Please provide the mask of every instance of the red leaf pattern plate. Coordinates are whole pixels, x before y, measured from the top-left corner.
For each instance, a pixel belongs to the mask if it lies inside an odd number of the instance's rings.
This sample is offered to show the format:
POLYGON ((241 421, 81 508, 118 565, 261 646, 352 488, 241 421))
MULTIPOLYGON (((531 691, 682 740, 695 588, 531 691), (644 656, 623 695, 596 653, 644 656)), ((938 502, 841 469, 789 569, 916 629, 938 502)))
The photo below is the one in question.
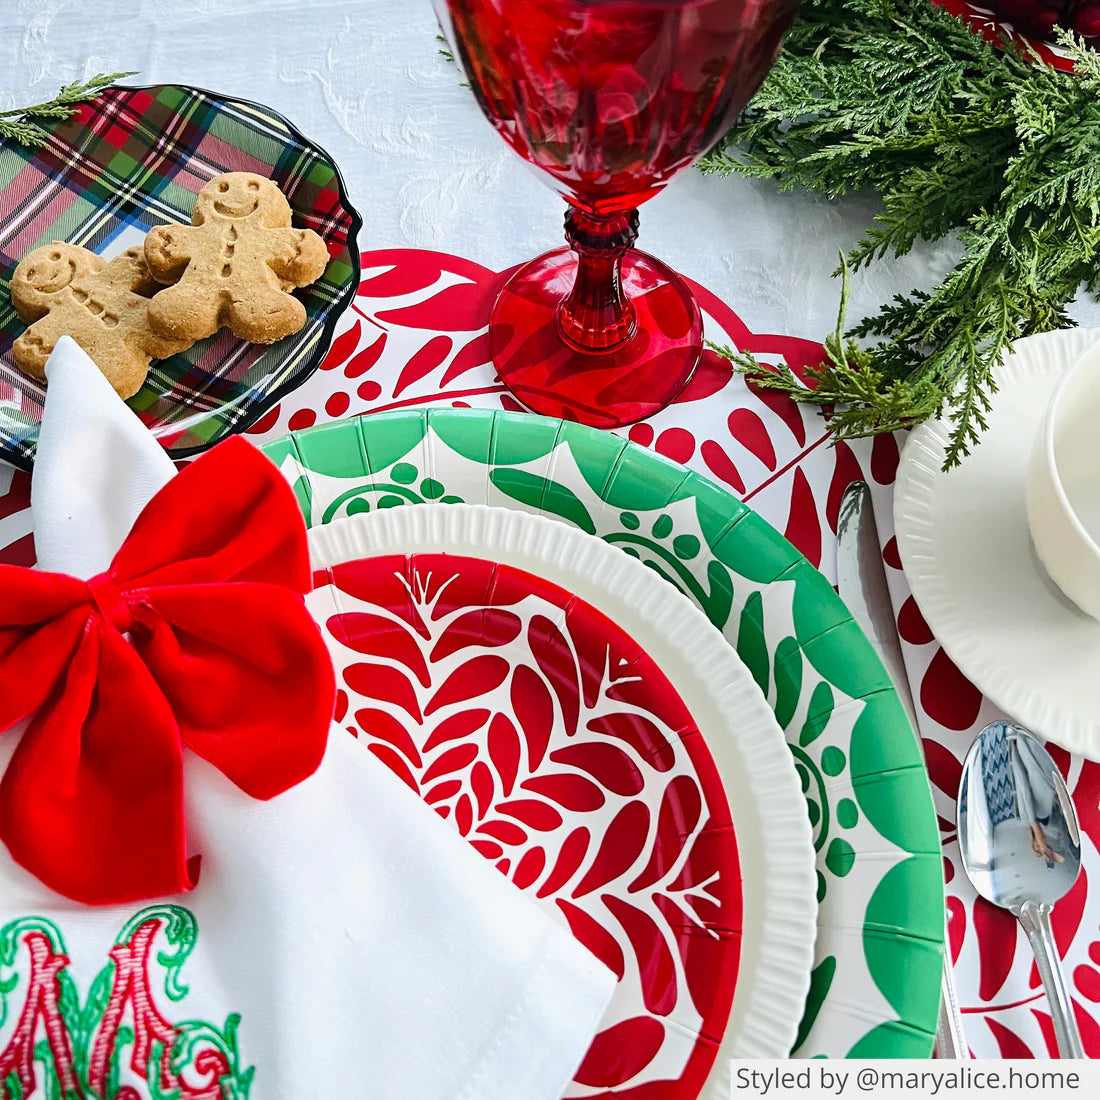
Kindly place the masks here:
POLYGON ((689 1066, 695 1044, 686 1037, 722 1033, 735 986, 742 902, 736 844, 724 792, 687 709, 653 661, 608 619, 547 581, 481 560, 423 553, 412 557, 387 556, 343 563, 327 571, 312 606, 331 600, 340 609, 323 620, 350 700, 348 730, 419 792, 491 861, 507 857, 509 877, 556 908, 577 937, 620 976, 615 1017, 577 1075, 578 1084, 603 1088, 649 1085, 661 1076, 656 1067, 683 1065, 682 1091, 670 1088, 663 1095, 695 1095, 714 1052, 704 1045, 702 1073, 689 1066), (672 759, 636 751, 641 736, 661 745, 672 759))

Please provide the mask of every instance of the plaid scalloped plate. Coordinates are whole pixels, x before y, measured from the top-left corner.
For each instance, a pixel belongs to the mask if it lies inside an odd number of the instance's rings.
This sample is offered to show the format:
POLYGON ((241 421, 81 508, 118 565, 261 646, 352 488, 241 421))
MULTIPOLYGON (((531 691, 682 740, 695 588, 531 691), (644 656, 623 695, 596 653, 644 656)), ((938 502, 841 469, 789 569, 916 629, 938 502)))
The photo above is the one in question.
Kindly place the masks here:
MULTIPOLYGON (((331 260, 321 280, 299 293, 308 314, 302 331, 271 346, 250 345, 224 331, 169 359, 155 362, 144 387, 129 403, 174 459, 196 454, 252 424, 271 406, 312 374, 328 348, 337 319, 358 285, 359 259, 355 241, 362 221, 348 201, 340 174, 331 157, 270 108, 183 85, 159 85, 141 88, 113 87, 79 108, 74 118, 45 125, 51 136, 44 147, 33 150, 0 141, 0 282, 6 287, 19 260, 37 246, 61 239, 110 257, 139 242, 150 227, 168 222, 189 223, 195 194, 213 177, 225 171, 250 171, 272 178, 289 198, 295 226, 313 229, 325 240, 331 260)), ((27 470, 32 465, 45 392, 43 385, 20 374, 11 360, 11 346, 24 329, 5 293, 0 303, 0 457, 27 470)))

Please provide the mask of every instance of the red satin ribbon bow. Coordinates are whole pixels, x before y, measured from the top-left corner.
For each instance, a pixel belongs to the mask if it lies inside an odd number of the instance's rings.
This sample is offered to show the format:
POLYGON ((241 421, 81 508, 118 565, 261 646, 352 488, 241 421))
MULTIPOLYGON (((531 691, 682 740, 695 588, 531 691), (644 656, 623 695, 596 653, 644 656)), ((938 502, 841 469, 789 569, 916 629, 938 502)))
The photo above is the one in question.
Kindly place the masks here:
POLYGON ((14 859, 54 890, 83 903, 122 903, 193 888, 187 864, 182 785, 184 744, 212 764, 252 798, 269 799, 310 776, 322 760, 334 704, 334 675, 327 649, 301 598, 312 586, 304 526, 292 492, 274 466, 246 441, 231 438, 188 466, 148 503, 107 571, 88 581, 0 564, 0 731, 35 713, 0 783, 0 835, 14 859))

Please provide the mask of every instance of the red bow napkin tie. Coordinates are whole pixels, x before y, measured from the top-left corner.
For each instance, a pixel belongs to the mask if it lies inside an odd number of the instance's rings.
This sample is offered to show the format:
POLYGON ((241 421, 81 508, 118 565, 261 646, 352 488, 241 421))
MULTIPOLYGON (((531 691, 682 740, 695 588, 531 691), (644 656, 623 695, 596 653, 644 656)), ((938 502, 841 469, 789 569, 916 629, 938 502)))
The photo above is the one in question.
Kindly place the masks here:
POLYGON ((190 889, 183 809, 183 744, 208 761, 251 797, 268 800, 310 776, 322 760, 334 703, 334 674, 326 646, 302 602, 312 583, 304 525, 291 490, 274 466, 247 442, 232 438, 189 465, 148 503, 107 571, 89 581, 0 564, 0 731, 34 713, 0 784, 0 835, 14 859, 54 890, 83 903, 121 903, 190 889))

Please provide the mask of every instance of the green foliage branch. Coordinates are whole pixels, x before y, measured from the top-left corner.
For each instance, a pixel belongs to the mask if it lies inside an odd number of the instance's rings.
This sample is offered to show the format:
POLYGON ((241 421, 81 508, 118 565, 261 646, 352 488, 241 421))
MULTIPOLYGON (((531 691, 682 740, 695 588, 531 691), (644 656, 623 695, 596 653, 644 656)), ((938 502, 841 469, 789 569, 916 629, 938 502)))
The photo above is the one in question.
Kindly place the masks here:
POLYGON ((933 415, 949 415, 952 432, 944 466, 954 467, 981 438, 998 367, 1018 337, 1073 325, 1066 308, 1082 288, 1093 295, 1100 287, 1100 55, 1066 32, 1059 39, 1075 63, 1074 72, 1057 71, 1019 48, 986 42, 953 16, 925 0, 806 0, 776 65, 739 123, 701 164, 703 171, 775 180, 782 192, 802 187, 835 198, 870 188, 882 197, 882 210, 838 268, 844 285, 838 328, 826 341, 826 358, 812 374, 812 389, 786 367, 776 369, 724 348, 737 367, 763 385, 787 392, 796 400, 834 407, 832 423, 838 437, 871 435, 919 422, 933 415), (955 232, 963 256, 939 285, 899 295, 845 333, 849 272, 908 252, 918 240, 936 241, 955 232))

